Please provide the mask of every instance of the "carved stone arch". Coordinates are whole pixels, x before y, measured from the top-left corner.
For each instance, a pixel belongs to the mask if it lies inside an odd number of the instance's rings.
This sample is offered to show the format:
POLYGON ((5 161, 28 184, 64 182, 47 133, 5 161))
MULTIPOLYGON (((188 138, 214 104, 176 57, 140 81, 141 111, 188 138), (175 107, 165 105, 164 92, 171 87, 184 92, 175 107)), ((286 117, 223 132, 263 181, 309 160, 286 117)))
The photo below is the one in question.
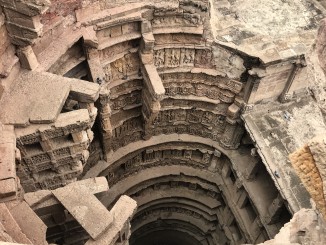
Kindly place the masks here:
MULTIPOLYGON (((110 195, 101 195, 101 201, 106 205, 111 204, 117 196, 115 194, 123 193, 127 193, 129 188, 138 185, 142 182, 149 177, 154 178, 173 174, 175 175, 179 175, 182 173, 187 175, 201 178, 217 184, 218 178, 217 180, 215 174, 206 170, 200 170, 185 166, 165 166, 161 167, 156 167, 148 169, 145 169, 132 176, 125 178, 111 187, 110 195)), ((250 234, 250 230, 248 230, 248 226, 246 226, 240 214, 236 213, 237 217, 236 218, 236 222, 241 230, 244 231, 244 234, 250 234)))
MULTIPOLYGON (((244 239, 248 241, 253 241, 267 229, 267 233, 272 234, 276 230, 275 226, 271 226, 263 221, 265 211, 260 209, 256 210, 256 204, 254 199, 252 203, 245 201, 252 199, 250 195, 254 192, 258 193, 256 189, 252 189, 252 184, 244 179, 246 175, 246 166, 251 162, 256 161, 254 157, 250 154, 250 148, 243 147, 239 150, 225 149, 217 142, 207 138, 185 134, 171 134, 167 135, 154 136, 145 141, 139 141, 132 143, 120 148, 111 155, 107 155, 107 162, 91 170, 90 173, 102 176, 110 175, 109 180, 114 176, 111 171, 112 166, 121 166, 126 159, 143 151, 148 151, 151 155, 154 147, 168 146, 165 148, 181 147, 177 144, 182 144, 186 151, 188 145, 195 144, 202 154, 211 153, 210 164, 208 168, 196 168, 192 165, 182 165, 180 161, 174 162, 178 165, 168 164, 164 163, 164 159, 156 161, 150 166, 142 166, 133 170, 111 186, 111 196, 101 197, 105 205, 109 205, 118 197, 119 193, 125 193, 130 189, 135 188, 146 180, 183 174, 202 179, 213 183, 218 186, 222 186, 227 184, 230 188, 223 193, 224 199, 227 205, 224 211, 224 215, 233 214, 229 219, 225 218, 230 224, 235 226, 235 230, 243 231, 244 239), (218 167, 216 163, 212 163, 212 159, 221 159, 225 160, 222 166, 218 167), (251 215, 251 219, 248 215, 251 215)), ((259 192, 264 191, 262 186, 259 192)), ((190 159, 192 155, 186 156, 190 159)), ((204 157, 200 162, 204 162, 204 157)), ((270 183, 266 179, 265 183, 270 183)), ((266 204, 266 208, 271 204, 266 204)))
POLYGON ((211 237, 207 237, 205 233, 204 233, 197 227, 187 222, 184 222, 180 220, 176 220, 168 219, 170 220, 165 220, 163 224, 163 221, 159 226, 155 227, 155 222, 145 225, 139 229, 134 231, 130 241, 132 242, 135 238, 143 236, 153 231, 159 231, 168 229, 169 230, 172 226, 174 230, 177 230, 185 233, 192 236, 196 239, 202 243, 199 244, 207 245, 211 245, 216 244, 211 237))
POLYGON ((224 204, 220 198, 213 196, 215 197, 202 193, 197 193, 194 191, 190 191, 189 189, 189 193, 184 190, 177 190, 171 189, 173 190, 165 190, 157 191, 153 190, 150 195, 145 195, 140 198, 139 197, 134 195, 129 195, 138 201, 137 202, 139 207, 138 210, 144 205, 150 204, 158 202, 162 199, 162 200, 166 200, 167 198, 171 199, 175 198, 175 200, 179 200, 179 199, 183 200, 194 201, 203 208, 215 209, 216 208, 224 204))

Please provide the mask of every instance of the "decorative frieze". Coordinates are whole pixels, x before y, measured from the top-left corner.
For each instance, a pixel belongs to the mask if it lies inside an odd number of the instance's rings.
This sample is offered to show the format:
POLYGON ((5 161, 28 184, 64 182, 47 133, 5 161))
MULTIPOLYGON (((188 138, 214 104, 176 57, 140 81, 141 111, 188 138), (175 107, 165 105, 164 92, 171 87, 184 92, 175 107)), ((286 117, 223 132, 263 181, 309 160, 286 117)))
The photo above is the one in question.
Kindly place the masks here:
MULTIPOLYGON (((243 85, 241 82, 224 77, 216 75, 215 76, 208 74, 205 73, 205 70, 201 70, 203 71, 199 73, 189 72, 185 73, 185 72, 168 73, 164 73, 160 74, 161 77, 164 84, 169 83, 173 83, 182 81, 186 83, 199 84, 203 84, 211 86, 215 86, 219 88, 224 90, 228 90, 234 94, 238 94, 242 89, 243 85)), ((208 69, 207 72, 209 71, 208 69)))
POLYGON ((194 66, 195 58, 195 49, 179 48, 164 48, 166 49, 162 49, 154 50, 154 63, 156 67, 161 68, 166 68, 183 67, 187 66, 192 67, 194 66))
POLYGON ((172 96, 181 95, 185 96, 194 95, 200 97, 206 97, 210 99, 217 100, 219 100, 226 103, 233 103, 235 94, 227 90, 223 90, 219 88, 216 86, 209 86, 205 84, 196 83, 192 84, 193 83, 177 82, 174 83, 167 83, 165 84, 166 96, 172 96))

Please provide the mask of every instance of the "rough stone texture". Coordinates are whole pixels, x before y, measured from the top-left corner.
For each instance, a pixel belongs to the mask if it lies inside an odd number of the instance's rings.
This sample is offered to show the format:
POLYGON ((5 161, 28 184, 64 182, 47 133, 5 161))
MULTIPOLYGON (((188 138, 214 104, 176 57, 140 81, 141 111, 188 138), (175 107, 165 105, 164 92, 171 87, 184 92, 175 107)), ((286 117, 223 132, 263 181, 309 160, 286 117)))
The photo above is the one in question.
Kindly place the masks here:
POLYGON ((214 9, 214 14, 211 20, 213 33, 219 41, 229 44, 255 56, 259 56, 266 63, 274 59, 282 59, 304 53, 309 49, 311 42, 314 38, 319 21, 323 18, 323 9, 313 4, 313 1, 292 0, 279 0, 275 1, 269 0, 268 1, 256 0, 249 2, 241 0, 234 1, 228 0, 226 1, 211 1, 214 9))
POLYGON ((303 209, 298 212, 294 214, 293 218, 287 223, 273 239, 259 244, 270 245, 299 245, 308 245, 312 244, 317 245, 321 245, 325 243, 326 237, 325 233, 326 229, 326 225, 325 221, 315 210, 303 209))
POLYGON ((96 240, 112 225, 113 221, 112 213, 111 215, 106 209, 91 193, 84 189, 77 188, 73 186, 65 186, 67 187, 57 189, 52 192, 57 199, 59 200, 72 216, 76 219, 92 238, 96 240), (82 199, 79 197, 83 197, 82 199))
POLYGON ((289 155, 292 164, 301 179, 315 202, 317 207, 320 211, 325 218, 326 216, 326 202, 325 187, 326 189, 325 180, 325 158, 326 150, 325 145, 324 138, 315 138, 302 148, 289 155))
POLYGON ((33 244, 37 244, 44 245, 48 244, 46 241, 46 226, 43 222, 33 211, 28 205, 27 203, 23 201, 16 204, 10 205, 12 206, 8 208, 11 214, 21 229, 22 231, 32 243, 33 244), (37 229, 34 228, 37 227, 37 229))
POLYGON ((83 244, 87 241, 93 244, 109 244, 109 240, 115 244, 128 241, 130 231, 130 227, 129 223, 137 207, 136 202, 127 196, 123 196, 115 203, 110 211, 98 201, 94 194, 108 192, 108 183, 105 177, 97 177, 83 180, 68 184, 66 187, 59 188, 54 191, 39 191, 25 194, 24 198, 31 207, 48 226, 48 241, 56 242, 61 236, 61 229, 72 235, 64 238, 64 243, 78 242, 83 244), (102 242, 107 240, 107 243, 102 242))
MULTIPOLYGON (((32 191, 43 188, 54 188, 54 186, 61 186, 74 180, 82 171, 83 163, 87 161, 89 154, 87 150, 89 144, 93 139, 93 134, 90 129, 94 123, 97 112, 93 102, 97 100, 99 93, 99 85, 77 79, 65 78, 54 74, 43 72, 30 72, 23 70, 19 74, 14 84, 5 93, 0 103, 1 121, 4 123, 26 128, 16 128, 16 135, 19 139, 17 143, 18 147, 21 151, 22 159, 18 161, 20 163, 18 174, 26 191, 32 191)), ((5 154, 5 148, 1 147, 2 157, 9 156, 5 154)), ((12 148, 11 156, 15 156, 15 148, 12 148)), ((13 186, 14 182, 7 183, 7 187, 13 186)), ((15 178, 15 172, 11 177, 15 178)))
POLYGON ((74 15, 74 11, 80 8, 82 0, 52 0, 48 10, 41 16, 41 20, 42 24, 46 25, 50 24, 52 20, 58 16, 62 16, 66 17, 68 15, 74 15))
POLYGON ((8 30, 9 35, 13 44, 21 46, 26 46, 35 42, 35 41, 42 33, 42 26, 37 16, 45 11, 48 7, 50 3, 48 0, 40 1, 17 1, 15 0, 10 2, 6 1, 0 1, 3 7, 6 14, 6 26, 8 30), (21 20, 24 19, 24 21, 21 20))
POLYGON ((318 31, 318 35, 316 45, 316 49, 318 56, 320 65, 323 69, 325 73, 326 71, 326 60, 325 62, 326 52, 325 46, 326 38, 326 21, 325 19, 320 22, 320 26, 318 31))
POLYGON ((51 75, 49 76, 44 76, 38 73, 32 74, 28 72, 23 72, 18 81, 17 80, 14 88, 3 96, 1 110, 1 121, 7 124, 19 125, 23 126, 27 125, 31 122, 38 123, 47 123, 54 122, 61 110, 64 102, 68 96, 70 89, 70 84, 63 81, 57 81, 57 78, 51 75), (29 104, 25 102, 29 100, 29 104), (30 105, 34 105, 34 108, 30 105), (47 90, 48 94, 45 93, 47 90))
POLYGON ((116 244, 118 239, 122 237, 126 237, 119 242, 124 242, 129 239, 130 234, 127 228, 124 232, 124 227, 128 224, 130 220, 135 213, 136 212, 137 204, 134 200, 127 196, 123 195, 119 199, 114 206, 110 211, 114 218, 114 222, 110 228, 97 240, 91 239, 84 244, 89 245, 93 244, 96 245, 108 244, 106 245, 116 244))

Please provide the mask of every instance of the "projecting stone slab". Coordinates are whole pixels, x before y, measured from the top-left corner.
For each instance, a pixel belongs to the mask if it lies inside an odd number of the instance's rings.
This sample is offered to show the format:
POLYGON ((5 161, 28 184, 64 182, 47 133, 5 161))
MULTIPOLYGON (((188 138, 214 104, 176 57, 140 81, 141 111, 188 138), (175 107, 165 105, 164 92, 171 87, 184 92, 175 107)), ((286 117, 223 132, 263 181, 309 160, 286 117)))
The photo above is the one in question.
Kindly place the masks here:
POLYGON ((76 79, 69 79, 69 81, 71 85, 71 90, 70 95, 72 99, 82 102, 91 103, 89 102, 94 102, 98 99, 99 95, 99 91, 100 89, 98 84, 85 81, 76 79))
POLYGON ((109 190, 108 182, 107 181, 105 177, 98 177, 94 178, 91 178, 71 183, 67 186, 72 187, 74 187, 79 189, 83 189, 87 191, 92 194, 94 194, 102 192, 109 190))
POLYGON ((49 243, 46 242, 46 231, 47 227, 46 226, 43 222, 33 211, 28 205, 26 202, 22 202, 17 205, 9 209, 10 212, 13 217, 21 229, 22 231, 32 243, 33 244, 41 245, 45 245, 49 243), (37 229, 34 228, 37 227, 37 229))
POLYGON ((110 213, 102 204, 98 199, 85 189, 81 188, 80 189, 75 186, 65 186, 67 187, 57 189, 52 192, 55 196, 71 214, 75 218, 91 237, 95 240, 107 230, 111 226, 113 221, 113 217, 110 213))
POLYGON ((35 123, 47 123, 54 122, 61 110, 70 91, 71 84, 64 81, 58 76, 53 74, 27 71, 22 71, 11 89, 4 94, 0 106, 0 120, 6 124, 10 124, 24 126, 28 125, 30 122, 35 123))
POLYGON ((16 195, 17 187, 16 180, 12 178, 8 179, 2 180, 0 180, 0 198, 15 197, 16 195))
POLYGON ((52 194, 51 191, 47 190, 40 190, 40 191, 25 193, 24 195, 24 199, 28 204, 31 207, 35 206, 51 198, 52 194))
POLYGON ((165 94, 165 90, 161 79, 157 71, 156 67, 152 64, 147 64, 145 65, 144 66, 144 80, 149 90, 154 97, 154 98, 158 99, 163 97, 162 96, 165 94))
POLYGON ((137 207, 137 205, 136 201, 127 196, 124 195, 120 197, 120 198, 111 210, 111 212, 114 217, 114 222, 112 226, 97 240, 95 242, 93 239, 89 239, 86 243, 86 245, 108 245, 115 244, 114 242, 116 241, 121 231, 125 225, 132 217, 136 211, 137 207))
POLYGON ((16 242, 26 244, 32 244, 30 240, 27 238, 25 234, 23 234, 20 228, 10 213, 8 209, 4 203, 0 203, 0 218, 1 222, 5 228, 7 232, 16 242))

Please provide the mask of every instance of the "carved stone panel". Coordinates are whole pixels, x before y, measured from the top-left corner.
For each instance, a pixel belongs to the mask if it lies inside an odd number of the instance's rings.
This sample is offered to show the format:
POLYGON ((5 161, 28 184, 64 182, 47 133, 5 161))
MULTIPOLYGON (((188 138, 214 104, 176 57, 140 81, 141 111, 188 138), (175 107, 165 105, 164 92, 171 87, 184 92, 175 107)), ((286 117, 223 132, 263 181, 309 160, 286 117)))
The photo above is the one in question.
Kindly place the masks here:
POLYGON ((195 67, 212 68, 214 68, 214 59, 212 51, 209 49, 196 49, 195 60, 195 67))
POLYGON ((107 79, 114 81, 115 80, 122 79, 127 80, 129 75, 136 74, 138 74, 138 72, 140 68, 140 61, 137 53, 126 54, 123 58, 116 60, 110 64, 108 69, 106 65, 104 68, 105 73, 107 77, 107 79), (111 74, 108 74, 108 73, 110 69, 111 74))

